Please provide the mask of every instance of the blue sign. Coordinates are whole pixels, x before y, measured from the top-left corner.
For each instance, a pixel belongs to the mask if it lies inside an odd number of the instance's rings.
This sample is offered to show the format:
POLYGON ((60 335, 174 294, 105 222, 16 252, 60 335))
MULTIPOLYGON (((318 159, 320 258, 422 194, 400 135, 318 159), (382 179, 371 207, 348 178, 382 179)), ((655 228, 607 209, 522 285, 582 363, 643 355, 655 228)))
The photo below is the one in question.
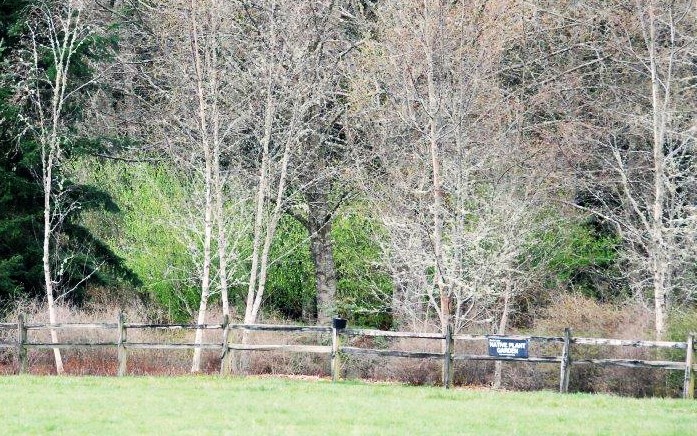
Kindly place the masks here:
POLYGON ((502 337, 500 338, 488 338, 488 348, 489 356, 502 357, 528 358, 528 352, 529 340, 525 339, 514 339, 502 337))

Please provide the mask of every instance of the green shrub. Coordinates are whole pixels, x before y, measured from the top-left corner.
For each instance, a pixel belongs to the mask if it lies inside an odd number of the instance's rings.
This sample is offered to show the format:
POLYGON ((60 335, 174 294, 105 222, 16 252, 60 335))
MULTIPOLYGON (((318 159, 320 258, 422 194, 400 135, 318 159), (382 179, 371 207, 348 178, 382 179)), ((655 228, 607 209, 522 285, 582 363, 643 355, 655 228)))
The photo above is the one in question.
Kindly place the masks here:
MULTIPOLYGON (((334 257, 337 275, 337 297, 336 305, 339 314, 346 317, 352 325, 357 325, 388 328, 391 323, 391 317, 385 303, 391 293, 392 285, 389 275, 380 268, 379 263, 381 254, 377 245, 373 240, 374 233, 378 231, 377 225, 369 219, 356 213, 348 213, 337 217, 332 228, 331 236, 334 242, 334 257)), ((271 256, 273 263, 269 270, 267 285, 267 298, 266 310, 274 311, 287 318, 310 320, 316 316, 316 288, 315 271, 311 256, 307 231, 299 222, 285 215, 281 220, 274 241, 271 256)))
POLYGON ((117 162, 96 162, 84 161, 82 165, 83 177, 96 180, 108 191, 121 209, 121 213, 115 216, 97 212, 85 216, 85 224, 107 242, 121 258, 125 258, 125 263, 142 281, 141 293, 160 306, 166 309, 172 318, 182 320, 188 318, 198 303, 199 293, 197 280, 192 276, 195 266, 185 242, 175 226, 182 218, 188 196, 187 186, 183 184, 174 170, 164 165, 138 164, 125 164, 117 162))

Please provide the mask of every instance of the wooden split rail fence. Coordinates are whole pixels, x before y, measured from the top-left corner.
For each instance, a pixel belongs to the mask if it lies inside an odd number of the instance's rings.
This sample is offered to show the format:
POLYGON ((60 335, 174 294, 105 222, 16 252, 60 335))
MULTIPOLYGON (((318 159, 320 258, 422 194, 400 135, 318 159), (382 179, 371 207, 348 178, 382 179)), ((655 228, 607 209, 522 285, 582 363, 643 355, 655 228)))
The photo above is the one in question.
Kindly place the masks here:
POLYGON ((577 337, 572 337, 570 329, 566 329, 563 336, 556 337, 542 336, 453 334, 452 327, 448 327, 445 333, 400 332, 366 329, 338 329, 328 326, 303 326, 229 323, 226 317, 222 324, 164 324, 126 323, 122 313, 116 323, 27 324, 21 314, 17 323, 0 323, 0 330, 17 330, 16 341, 0 342, 0 348, 13 348, 17 350, 20 374, 28 371, 27 349, 35 349, 116 347, 118 356, 118 377, 127 374, 128 350, 147 349, 183 350, 196 348, 221 351, 221 375, 230 372, 230 351, 276 351, 325 354, 330 356, 332 379, 336 381, 340 376, 342 355, 361 355, 442 360, 442 379, 444 387, 448 388, 452 386, 454 362, 474 360, 558 364, 560 368, 559 389, 562 393, 568 392, 571 366, 589 364, 635 368, 645 368, 684 371, 683 398, 694 399, 696 364, 695 357, 695 335, 690 334, 684 342, 629 340, 577 337), (506 357, 455 352, 455 341, 468 342, 485 341, 499 338, 525 340, 534 343, 561 345, 561 355, 520 357, 506 357), (573 358, 572 346, 611 346, 685 350, 685 361, 665 360, 604 359, 573 358), (127 340, 127 331, 136 329, 169 330, 222 330, 221 341, 216 343, 155 343, 133 342, 127 340), (327 345, 265 344, 230 343, 232 331, 256 331, 298 333, 331 333, 331 344, 327 345), (65 342, 53 343, 28 342, 28 330, 73 330, 77 329, 109 329, 117 331, 117 340, 112 342, 74 343, 65 342), (354 347, 341 345, 344 339, 351 337, 426 339, 441 342, 442 352, 416 351, 354 347))

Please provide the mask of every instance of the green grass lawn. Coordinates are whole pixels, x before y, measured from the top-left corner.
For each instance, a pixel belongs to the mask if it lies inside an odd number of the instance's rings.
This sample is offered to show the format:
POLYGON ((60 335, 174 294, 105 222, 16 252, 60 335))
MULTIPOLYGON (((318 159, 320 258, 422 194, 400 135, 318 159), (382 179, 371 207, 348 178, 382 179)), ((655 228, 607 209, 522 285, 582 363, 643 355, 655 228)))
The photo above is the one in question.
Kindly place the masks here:
POLYGON ((603 395, 505 392, 461 389, 446 391, 441 388, 375 384, 259 378, 184 377, 138 378, 0 376, 0 434, 162 434, 425 434, 667 434, 686 435, 697 434, 697 402, 671 399, 631 399, 603 395))

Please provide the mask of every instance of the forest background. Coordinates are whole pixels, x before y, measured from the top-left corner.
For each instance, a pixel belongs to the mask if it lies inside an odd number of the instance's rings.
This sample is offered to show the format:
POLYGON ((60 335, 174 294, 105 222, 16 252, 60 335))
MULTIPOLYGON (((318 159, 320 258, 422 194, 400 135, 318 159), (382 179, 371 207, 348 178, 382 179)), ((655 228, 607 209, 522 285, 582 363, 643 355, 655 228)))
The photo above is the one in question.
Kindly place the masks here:
POLYGON ((54 1, 1 0, 0 11, 0 308, 8 314, 30 301, 42 302, 51 323, 57 322, 56 305, 88 310, 99 306, 137 307, 145 319, 198 321, 225 314, 245 324, 280 319, 325 324, 334 316, 346 317, 352 325, 429 330, 453 324, 456 330, 503 333, 509 330, 574 327, 592 333, 684 339, 685 331, 696 329, 697 196, 695 142, 697 135, 697 4, 687 0, 538 1, 350 0, 296 1, 272 0, 76 0, 54 1))

